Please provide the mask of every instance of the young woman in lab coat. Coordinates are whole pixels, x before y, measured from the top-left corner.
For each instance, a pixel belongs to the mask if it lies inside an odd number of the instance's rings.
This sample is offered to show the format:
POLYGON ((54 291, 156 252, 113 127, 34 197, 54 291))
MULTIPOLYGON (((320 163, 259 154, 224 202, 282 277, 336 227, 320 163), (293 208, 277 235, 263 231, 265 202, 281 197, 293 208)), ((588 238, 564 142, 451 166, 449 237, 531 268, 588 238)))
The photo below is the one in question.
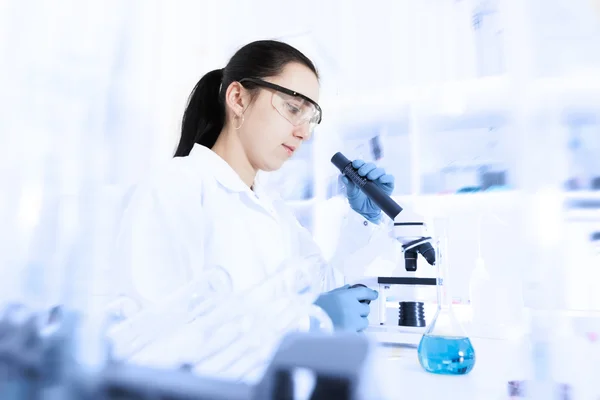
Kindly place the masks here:
MULTIPOLYGON (((269 195, 256 179, 258 171, 275 171, 294 155, 321 121, 318 74, 312 62, 295 48, 277 41, 257 41, 244 46, 235 53, 225 68, 208 72, 193 89, 183 117, 181 137, 174 158, 159 174, 140 184, 133 195, 123 220, 120 247, 126 251, 126 261, 135 290, 146 300, 160 302, 192 279, 206 266, 215 265, 225 268, 232 278, 234 291, 239 293, 257 284, 287 259, 321 254, 308 231, 301 226, 283 201, 269 195)), ((346 286, 332 290, 332 269, 328 267, 321 271, 322 294, 315 303, 330 316, 337 330, 363 331, 368 325, 369 305, 360 301, 377 299, 377 292, 365 287, 350 288, 346 286)), ((358 188, 346 181, 349 203, 355 213, 355 243, 345 243, 351 248, 365 241, 376 228, 382 213, 358 188)), ((354 164, 360 174, 373 180, 390 194, 394 185, 393 178, 375 165, 357 160, 354 164)))

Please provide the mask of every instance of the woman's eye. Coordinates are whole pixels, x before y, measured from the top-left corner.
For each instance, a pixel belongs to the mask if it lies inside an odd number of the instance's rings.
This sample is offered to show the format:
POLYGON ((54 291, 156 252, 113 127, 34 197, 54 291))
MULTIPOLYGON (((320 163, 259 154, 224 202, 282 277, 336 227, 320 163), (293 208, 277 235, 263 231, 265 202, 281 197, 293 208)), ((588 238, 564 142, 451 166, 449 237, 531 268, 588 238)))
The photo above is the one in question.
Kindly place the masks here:
POLYGON ((287 108, 291 113, 296 114, 300 112, 300 109, 296 106, 290 103, 287 103, 287 108))

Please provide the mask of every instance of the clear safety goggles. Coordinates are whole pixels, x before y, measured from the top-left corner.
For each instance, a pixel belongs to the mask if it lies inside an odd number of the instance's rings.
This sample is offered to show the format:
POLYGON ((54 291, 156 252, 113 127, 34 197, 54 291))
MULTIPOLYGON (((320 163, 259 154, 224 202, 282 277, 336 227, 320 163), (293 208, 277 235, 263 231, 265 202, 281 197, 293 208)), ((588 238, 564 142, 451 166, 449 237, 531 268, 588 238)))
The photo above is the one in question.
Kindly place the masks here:
POLYGON ((246 82, 265 88, 273 90, 272 104, 276 111, 293 125, 298 126, 309 124, 309 131, 313 132, 316 125, 320 124, 322 117, 322 111, 319 105, 314 101, 305 95, 264 80, 251 78, 244 78, 238 82, 243 85, 246 82))

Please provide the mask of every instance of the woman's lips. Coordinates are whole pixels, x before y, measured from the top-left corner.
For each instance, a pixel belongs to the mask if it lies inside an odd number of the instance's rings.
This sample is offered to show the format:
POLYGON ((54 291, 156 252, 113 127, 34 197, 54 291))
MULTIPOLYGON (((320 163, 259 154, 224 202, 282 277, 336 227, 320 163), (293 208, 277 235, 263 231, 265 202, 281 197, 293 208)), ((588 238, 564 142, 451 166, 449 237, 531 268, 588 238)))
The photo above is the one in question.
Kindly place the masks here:
POLYGON ((295 150, 295 147, 289 146, 284 144, 282 145, 291 157, 291 154, 292 156, 295 150))

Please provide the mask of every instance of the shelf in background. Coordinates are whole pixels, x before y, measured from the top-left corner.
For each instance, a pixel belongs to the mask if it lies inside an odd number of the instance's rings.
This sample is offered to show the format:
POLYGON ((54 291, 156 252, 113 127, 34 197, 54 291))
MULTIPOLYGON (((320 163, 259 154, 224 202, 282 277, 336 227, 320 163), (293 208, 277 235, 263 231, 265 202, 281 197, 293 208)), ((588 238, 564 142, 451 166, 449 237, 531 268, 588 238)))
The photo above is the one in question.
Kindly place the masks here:
POLYGON ((447 115, 434 115, 423 121, 428 131, 438 132, 442 131, 447 132, 462 130, 469 130, 483 128, 498 127, 510 124, 510 116, 509 111, 505 110, 501 111, 484 110, 480 111, 466 112, 464 114, 455 116, 447 115))
POLYGON ((437 202, 460 202, 465 203, 487 201, 506 201, 514 199, 518 193, 518 191, 512 190, 507 190, 503 191, 498 191, 467 193, 453 194, 455 193, 427 194, 391 196, 394 200, 399 201, 412 202, 416 201, 437 202))
MULTIPOLYGON (((391 196, 393 200, 401 204, 419 202, 427 202, 436 203, 440 202, 449 204, 456 203, 461 203, 465 204, 481 202, 502 202, 513 201, 523 194, 520 190, 506 190, 502 191, 486 191, 470 193, 464 193, 456 194, 452 193, 426 194, 413 195, 409 194, 395 194, 391 196)), ((563 196, 565 200, 574 200, 591 201, 600 203, 600 191, 583 191, 579 192, 564 192, 563 196)), ((295 209, 301 209, 315 205, 318 202, 316 198, 302 200, 292 200, 286 201, 287 205, 295 209)))
POLYGON ((438 116, 445 117, 459 117, 471 115, 477 115, 509 111, 512 105, 512 99, 511 82, 507 76, 494 76, 479 78, 444 82, 436 85, 432 85, 419 90, 415 99, 417 106, 424 117, 438 116))
MULTIPOLYGON (((519 190, 506 190, 502 191, 485 191, 470 193, 462 193, 458 194, 452 193, 428 194, 410 195, 393 195, 393 199, 406 200, 414 200, 416 199, 428 201, 436 201, 440 200, 447 201, 493 201, 508 200, 513 198, 521 193, 519 190)), ((564 192, 562 195, 565 200, 571 200, 596 201, 600 202, 600 191, 580 191, 576 192, 564 192)))
MULTIPOLYGON (((464 127, 506 123, 513 111, 514 103, 514 83, 507 75, 442 82, 416 87, 396 88, 380 92, 328 98, 326 108, 328 115, 334 116, 338 124, 354 125, 369 124, 377 121, 384 124, 388 121, 408 127, 411 118, 410 111, 413 107, 418 113, 417 119, 424 120, 430 119, 435 126, 446 125, 450 130, 464 127)), ((543 109, 549 107, 562 110, 567 119, 572 113, 600 116, 600 71, 596 76, 592 73, 582 76, 535 79, 522 90, 529 102, 543 109)))
POLYGON ((583 212, 588 212, 592 211, 596 212, 600 211, 600 191, 579 191, 575 192, 567 192, 564 194, 565 206, 570 210, 575 210, 583 212))
POLYGON ((576 192, 566 192, 564 195, 566 211, 566 218, 569 220, 580 220, 589 221, 591 220, 600 221, 600 191, 578 191, 576 192))
POLYGON ((567 220, 572 221, 576 220, 579 221, 586 221, 584 222, 597 221, 600 229, 600 208, 597 209, 569 209, 565 211, 565 215, 567 220))
MULTIPOLYGON (((518 191, 507 191, 499 192, 483 192, 464 194, 444 194, 410 195, 392 195, 392 199, 401 205, 410 204, 445 205, 467 205, 487 202, 491 204, 502 203, 513 201, 517 198, 518 191)), ((301 211, 316 205, 317 199, 313 198, 311 199, 286 201, 286 204, 295 211, 301 211)))
POLYGON ((600 202, 600 190, 592 191, 583 190, 581 191, 577 191, 565 192, 564 196, 566 200, 573 200, 592 201, 596 201, 600 202))
POLYGON ((574 106, 586 109, 589 108, 600 112, 600 70, 598 71, 591 71, 587 74, 583 74, 572 76, 539 79, 532 81, 528 88, 528 90, 533 100, 537 100, 541 102, 546 102, 550 100, 555 103, 564 107, 574 106))
MULTIPOLYGON (((475 210, 483 207, 495 209, 517 206, 522 199, 523 192, 516 190, 508 190, 501 192, 482 192, 463 194, 437 194, 393 196, 393 199, 401 205, 405 205, 433 213, 439 212, 450 209, 471 209, 475 210)), ((562 194, 565 201, 565 217, 569 220, 600 220, 600 192, 584 191, 580 192, 565 192, 562 194)))
POLYGON ((506 76, 492 76, 479 78, 438 82, 427 85, 402 87, 369 93, 361 93, 349 96, 331 97, 324 100, 332 112, 356 111, 360 109, 383 108, 391 106, 400 108, 409 106, 416 102, 427 104, 436 103, 440 100, 455 100, 457 95, 468 102, 481 107, 495 108, 503 103, 502 98, 507 99, 510 94, 510 79, 506 76), (489 99, 483 103, 482 99, 489 99))

